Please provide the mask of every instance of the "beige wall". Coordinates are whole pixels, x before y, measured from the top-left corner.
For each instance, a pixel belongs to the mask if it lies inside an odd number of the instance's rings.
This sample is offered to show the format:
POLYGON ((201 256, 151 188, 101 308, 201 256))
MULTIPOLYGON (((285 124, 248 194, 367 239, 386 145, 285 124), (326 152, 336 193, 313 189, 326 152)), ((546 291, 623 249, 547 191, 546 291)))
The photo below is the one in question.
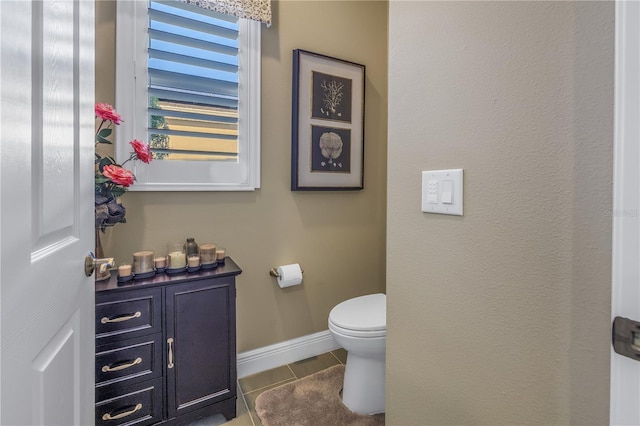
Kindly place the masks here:
POLYGON ((392 1, 389 7, 389 124, 387 228, 388 262, 387 422, 393 425, 460 424, 608 424, 611 222, 606 212, 611 205, 613 110, 614 2, 420 2, 392 1), (420 212, 421 170, 464 168, 464 217, 429 215, 420 212))
MULTIPOLYGON (((193 193, 154 193, 128 192, 122 200, 127 209, 127 222, 106 231, 105 253, 116 256, 118 261, 128 260, 132 252, 142 249, 165 250, 167 241, 193 236, 199 242, 214 242, 224 246, 244 271, 238 279, 237 312, 238 351, 245 351, 327 329, 327 314, 336 303, 357 295, 385 291, 387 80, 387 6, 386 2, 274 1, 274 25, 262 31, 262 188, 250 193, 197 192, 193 193), (361 191, 337 192, 290 192, 291 148, 291 93, 292 51, 296 47, 366 65, 365 150, 365 189, 361 191), (305 270, 304 285, 281 290, 267 273, 272 267, 298 261, 305 270)), ((114 6, 112 2, 100 1, 97 8, 97 102, 113 102, 114 6)))

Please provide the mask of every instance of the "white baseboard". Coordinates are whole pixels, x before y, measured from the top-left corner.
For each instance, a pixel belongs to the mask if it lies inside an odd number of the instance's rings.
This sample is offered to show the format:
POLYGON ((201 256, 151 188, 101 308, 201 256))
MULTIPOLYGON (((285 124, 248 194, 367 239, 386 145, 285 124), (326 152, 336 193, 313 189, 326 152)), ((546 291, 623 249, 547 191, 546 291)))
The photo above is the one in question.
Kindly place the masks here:
POLYGON ((250 375, 328 352, 340 348, 331 335, 328 329, 323 331, 249 351, 239 353, 237 357, 237 373, 239 379, 250 375))

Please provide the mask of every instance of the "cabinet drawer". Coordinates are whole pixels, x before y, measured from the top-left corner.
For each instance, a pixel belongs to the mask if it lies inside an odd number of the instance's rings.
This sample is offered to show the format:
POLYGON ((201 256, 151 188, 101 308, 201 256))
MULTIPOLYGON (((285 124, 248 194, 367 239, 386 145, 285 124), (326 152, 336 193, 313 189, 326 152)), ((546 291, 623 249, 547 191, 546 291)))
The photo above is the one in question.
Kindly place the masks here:
POLYGON ((106 295, 97 299, 96 308, 96 341, 100 344, 105 341, 111 342, 142 335, 152 334, 161 331, 161 289, 146 289, 142 291, 131 291, 124 294, 106 295))
POLYGON ((141 426, 156 423, 162 420, 162 379, 156 379, 154 380, 145 382, 133 387, 121 388, 118 395, 108 399, 96 403, 95 420, 95 425, 119 425, 124 424, 141 426))
POLYGON ((161 332, 153 335, 130 339, 117 343, 103 345, 96 347, 95 372, 95 381, 98 388, 117 382, 128 381, 127 385, 161 376, 162 351, 161 332))

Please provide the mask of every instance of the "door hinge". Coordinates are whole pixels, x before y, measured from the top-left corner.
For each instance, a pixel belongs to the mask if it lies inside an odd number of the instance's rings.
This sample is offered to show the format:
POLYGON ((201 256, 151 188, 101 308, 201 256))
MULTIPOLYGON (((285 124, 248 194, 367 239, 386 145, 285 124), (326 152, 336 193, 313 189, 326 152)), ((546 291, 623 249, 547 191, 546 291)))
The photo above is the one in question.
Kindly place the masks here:
POLYGON ((640 322, 620 317, 616 317, 613 322, 612 335, 612 342, 615 352, 619 354, 636 360, 640 360, 640 322))

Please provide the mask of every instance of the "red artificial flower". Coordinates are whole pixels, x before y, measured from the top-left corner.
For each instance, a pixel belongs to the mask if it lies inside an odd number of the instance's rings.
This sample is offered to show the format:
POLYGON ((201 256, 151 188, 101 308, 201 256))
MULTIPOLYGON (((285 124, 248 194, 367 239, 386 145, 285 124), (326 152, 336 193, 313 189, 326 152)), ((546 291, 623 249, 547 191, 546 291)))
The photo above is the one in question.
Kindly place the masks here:
POLYGON ((133 148, 138 159, 143 162, 147 164, 151 162, 153 158, 152 154, 150 150, 150 146, 142 141, 134 140, 129 143, 133 148))
POLYGON ((105 165, 102 172, 104 176, 111 180, 113 183, 127 187, 133 184, 135 180, 135 176, 132 172, 117 165, 105 165))
POLYGON ((117 125, 119 125, 122 121, 121 115, 117 113, 110 104, 106 103, 97 103, 95 106, 95 116, 103 120, 110 121, 117 125))

